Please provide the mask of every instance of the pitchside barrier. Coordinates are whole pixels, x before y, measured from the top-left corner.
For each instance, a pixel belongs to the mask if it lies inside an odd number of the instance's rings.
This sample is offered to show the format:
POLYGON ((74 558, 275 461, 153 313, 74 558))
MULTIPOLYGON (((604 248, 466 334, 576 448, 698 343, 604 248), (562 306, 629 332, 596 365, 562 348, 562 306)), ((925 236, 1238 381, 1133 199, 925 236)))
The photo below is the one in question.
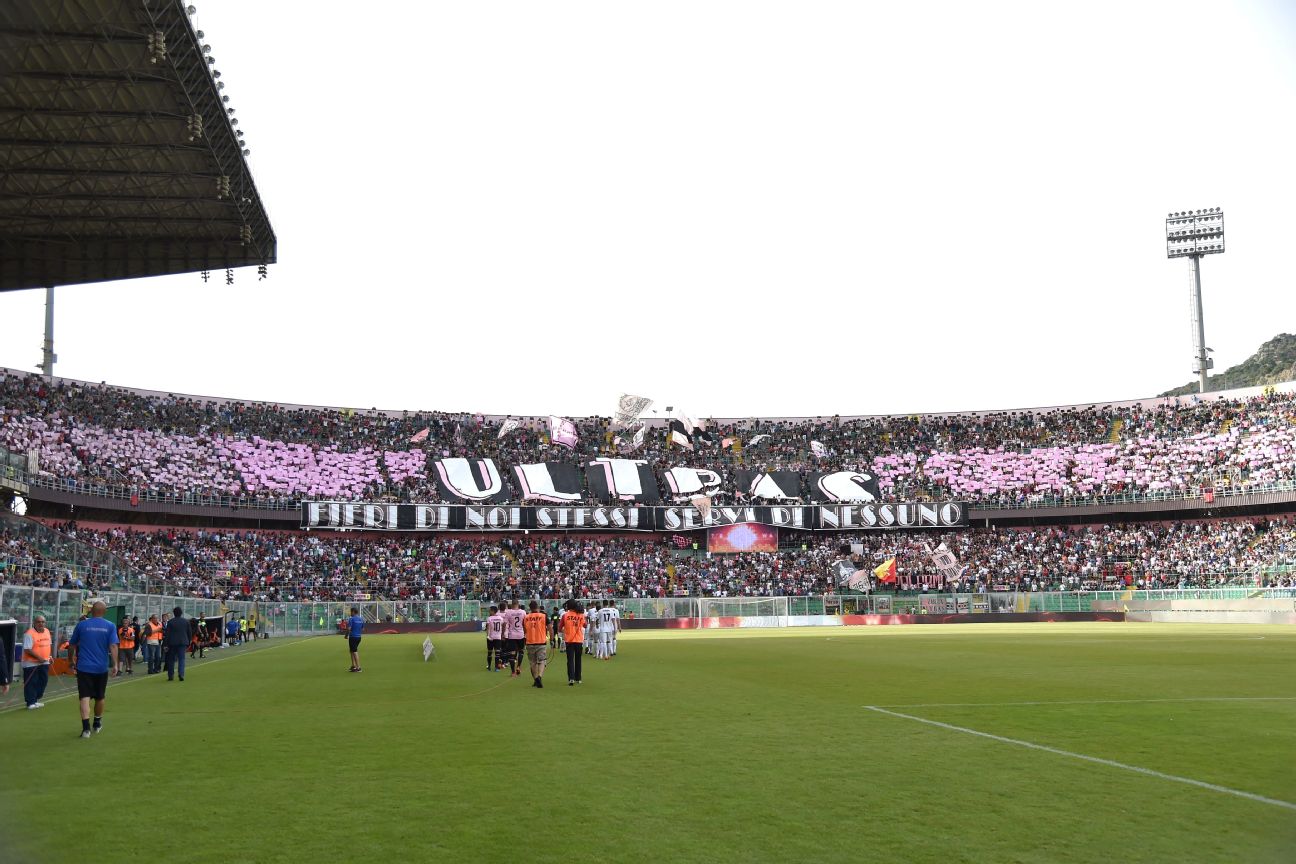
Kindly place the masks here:
MULTIPOLYGON (((1228 588, 1216 589, 1072 592, 994 592, 975 594, 878 594, 719 598, 711 597, 615 598, 624 627, 688 628, 821 626, 1051 620, 1192 620, 1213 614, 1212 621, 1257 622, 1296 623, 1296 588, 1228 588)), ((0 585, 0 619, 14 618, 25 631, 34 612, 43 613, 61 645, 93 596, 104 599, 115 617, 138 616, 141 622, 180 606, 187 616, 255 618, 259 635, 290 636, 334 634, 351 606, 357 606, 367 625, 365 633, 477 631, 491 600, 279 602, 228 601, 138 593, 0 585)), ((560 600, 543 600, 546 611, 559 606, 560 600)), ((587 607, 600 598, 581 598, 587 607)))

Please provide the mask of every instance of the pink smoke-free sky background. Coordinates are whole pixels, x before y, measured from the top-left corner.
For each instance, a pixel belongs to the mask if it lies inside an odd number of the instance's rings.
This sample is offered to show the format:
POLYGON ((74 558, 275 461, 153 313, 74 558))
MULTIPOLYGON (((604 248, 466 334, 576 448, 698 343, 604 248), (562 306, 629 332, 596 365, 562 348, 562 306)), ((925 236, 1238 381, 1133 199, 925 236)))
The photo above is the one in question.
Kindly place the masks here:
MULTIPOLYGON (((379 17, 342 5, 196 0, 197 14, 252 150, 251 166, 279 238, 279 260, 264 283, 242 269, 233 288, 192 275, 58 290, 58 374, 172 391, 348 406, 574 415, 610 414, 618 392, 641 393, 701 416, 875 413, 1040 406, 1148 396, 1192 378, 1186 261, 1164 259, 1164 216, 1173 209, 1224 207, 1229 251, 1204 261, 1206 334, 1219 370, 1243 359, 1275 333, 1296 328, 1288 239, 1295 234, 1296 6, 1277 0, 1232 2, 957 3, 751 2, 403 4, 379 17)), ((39 361, 43 292, 0 295, 0 365, 30 369, 39 361)))

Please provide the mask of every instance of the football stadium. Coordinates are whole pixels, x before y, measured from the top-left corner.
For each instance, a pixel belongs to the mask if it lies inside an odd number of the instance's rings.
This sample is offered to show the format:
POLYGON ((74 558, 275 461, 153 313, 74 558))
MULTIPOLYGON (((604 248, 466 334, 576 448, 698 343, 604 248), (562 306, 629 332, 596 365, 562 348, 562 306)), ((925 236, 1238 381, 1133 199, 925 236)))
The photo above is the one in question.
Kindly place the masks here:
MULTIPOLYGON (((157 300, 197 292, 219 317, 220 289, 279 292, 280 244, 250 169, 250 148, 194 7, 174 0, 14 0, 0 5, 0 299, 40 297, 46 332, 39 370, 0 364, 0 759, 4 768, 2 862, 135 861, 175 844, 186 858, 239 862, 531 860, 535 861, 1292 862, 1296 850, 1296 381, 1218 377, 1203 335, 1202 270, 1225 251, 1222 207, 1155 214, 1162 267, 1190 268, 1195 383, 1183 392, 1131 399, 1120 376, 1098 381, 1107 401, 867 414, 868 365, 803 362, 800 384, 828 413, 810 417, 753 402, 750 412, 718 417, 669 393, 567 381, 591 413, 502 413, 530 399, 526 377, 484 374, 474 384, 484 410, 467 410, 410 378, 408 403, 387 409, 312 404, 317 375, 339 387, 399 364, 311 351, 282 375, 261 360, 240 378, 232 359, 286 321, 240 310, 234 335, 174 320, 201 359, 154 357, 205 383, 201 366, 229 366, 228 390, 158 389, 145 380, 55 374, 54 310, 162 281, 157 300), (267 377, 280 398, 248 396, 267 377)), ((352 338, 345 306, 310 317, 313 340, 352 338)), ((971 353, 958 360, 970 377, 1014 378, 1052 354, 988 375, 971 353)), ((78 366, 116 376, 117 342, 78 366)), ((124 303, 104 325, 128 335, 138 308, 124 303)), ((378 254, 417 268, 416 251, 392 245, 378 254)), ((270 45, 246 14, 248 29, 218 36, 270 45)), ((0 331, 15 340, 29 329, 6 312, 0 331)), ((436 315, 434 293, 403 310, 436 315)), ((976 326, 990 328, 1000 313, 987 306, 976 326)))

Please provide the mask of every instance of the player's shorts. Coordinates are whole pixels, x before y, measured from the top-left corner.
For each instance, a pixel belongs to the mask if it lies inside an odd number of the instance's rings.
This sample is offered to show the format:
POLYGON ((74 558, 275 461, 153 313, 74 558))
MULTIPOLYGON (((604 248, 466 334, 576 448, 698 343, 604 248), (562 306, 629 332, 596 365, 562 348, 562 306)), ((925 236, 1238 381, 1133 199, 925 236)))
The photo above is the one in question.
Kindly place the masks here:
POLYGON ((107 671, 100 673, 90 673, 78 671, 76 675, 77 679, 78 697, 101 700, 105 698, 108 675, 107 671))
POLYGON ((539 644, 526 644, 525 649, 528 660, 533 663, 542 663, 547 661, 547 645, 543 643, 539 644))
POLYGON ((511 640, 511 649, 515 655, 520 657, 524 654, 526 645, 525 638, 519 638, 511 640))
POLYGON ((353 653, 357 651, 363 637, 348 637, 349 650, 353 653))
POLYGON ((504 640, 500 639, 488 639, 488 648, 498 652, 502 651, 503 649, 504 640))

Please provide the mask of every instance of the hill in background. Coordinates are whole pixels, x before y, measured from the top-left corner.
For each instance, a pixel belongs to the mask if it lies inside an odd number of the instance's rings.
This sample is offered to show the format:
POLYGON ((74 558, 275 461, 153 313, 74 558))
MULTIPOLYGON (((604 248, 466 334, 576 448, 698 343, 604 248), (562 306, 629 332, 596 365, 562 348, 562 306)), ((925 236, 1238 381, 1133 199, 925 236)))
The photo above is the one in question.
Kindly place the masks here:
MULTIPOLYGON (((1208 391, 1215 391, 1280 383, 1296 379, 1296 336, 1282 333, 1262 345, 1256 353, 1241 363, 1209 378, 1208 391)), ((1196 381, 1159 394, 1165 396, 1189 395, 1199 391, 1196 381)))

